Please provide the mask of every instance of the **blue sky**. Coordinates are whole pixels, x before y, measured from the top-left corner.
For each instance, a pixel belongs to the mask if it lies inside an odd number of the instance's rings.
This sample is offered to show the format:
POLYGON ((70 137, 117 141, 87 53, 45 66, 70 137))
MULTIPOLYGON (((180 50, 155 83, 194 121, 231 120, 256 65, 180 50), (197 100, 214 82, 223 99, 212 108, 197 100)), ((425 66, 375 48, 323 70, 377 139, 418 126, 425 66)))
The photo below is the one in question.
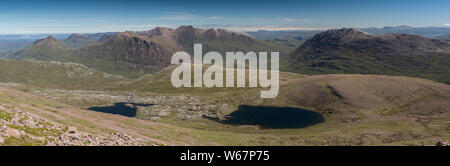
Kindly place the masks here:
POLYGON ((103 32, 132 30, 136 31, 150 29, 157 26, 176 27, 180 25, 192 25, 205 28, 210 27, 218 27, 241 31, 248 31, 261 29, 272 30, 305 29, 314 29, 348 27, 377 27, 407 25, 419 27, 428 26, 450 27, 450 0, 378 0, 374 1, 364 0, 281 0, 254 0, 246 1, 242 0, 202 1, 176 0, 148 1, 128 0, 124 1, 112 0, 106 1, 96 0, 58 1, 49 0, 31 1, 18 0, 12 1, 6 1, 0 0, 0 34, 47 33, 68 33, 103 32))

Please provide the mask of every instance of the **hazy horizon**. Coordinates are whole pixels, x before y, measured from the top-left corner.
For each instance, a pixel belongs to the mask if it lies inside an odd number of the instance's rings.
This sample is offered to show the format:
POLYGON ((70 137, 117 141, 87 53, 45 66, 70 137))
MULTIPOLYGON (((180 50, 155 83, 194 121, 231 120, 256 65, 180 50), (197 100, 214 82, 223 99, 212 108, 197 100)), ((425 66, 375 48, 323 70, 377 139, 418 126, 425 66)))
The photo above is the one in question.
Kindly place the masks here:
POLYGON ((321 30, 346 27, 361 28, 395 26, 406 25, 416 27, 450 27, 450 12, 448 8, 450 2, 445 0, 439 0, 423 2, 415 0, 405 1, 401 0, 393 1, 384 0, 373 2, 348 0, 344 1, 319 0, 313 1, 309 0, 297 1, 288 0, 276 1, 238 1, 234 0, 226 1, 183 1, 177 0, 155 1, 142 1, 138 0, 122 1, 94 1, 81 0, 76 2, 48 1, 31 1, 24 0, 11 2, 0 6, 0 34, 78 33, 115 32, 128 30, 135 31, 147 30, 157 27, 168 27, 173 28, 183 25, 191 25, 201 28, 222 28, 237 31, 278 30, 321 30))

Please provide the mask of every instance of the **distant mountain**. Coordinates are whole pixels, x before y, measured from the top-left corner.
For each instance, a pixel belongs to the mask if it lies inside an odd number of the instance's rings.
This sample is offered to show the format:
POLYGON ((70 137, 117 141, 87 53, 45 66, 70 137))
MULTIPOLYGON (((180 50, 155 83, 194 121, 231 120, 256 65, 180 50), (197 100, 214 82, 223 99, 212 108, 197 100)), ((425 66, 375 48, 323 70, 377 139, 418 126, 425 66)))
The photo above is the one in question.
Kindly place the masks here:
POLYGON ((10 40, 6 41, 0 41, 0 58, 4 57, 20 49, 21 49, 25 48, 29 46, 34 42, 31 40, 10 40))
POLYGON ((50 37, 37 41, 31 46, 14 53, 8 57, 12 59, 22 59, 31 58, 41 60, 50 60, 79 63, 98 70, 112 74, 117 74, 128 77, 135 78, 139 76, 161 70, 169 65, 172 54, 177 51, 188 51, 193 57, 193 47, 194 43, 203 43, 203 53, 211 51, 216 51, 224 54, 229 51, 242 51, 244 52, 253 51, 257 52, 264 51, 270 52, 275 51, 281 52, 281 55, 286 55, 294 49, 277 44, 260 40, 243 33, 233 32, 222 29, 200 29, 189 26, 182 26, 174 29, 159 27, 148 31, 144 31, 135 33, 130 31, 119 33, 113 33, 99 34, 95 35, 98 40, 94 42, 89 36, 73 34, 64 41, 73 47, 82 47, 77 49, 71 48, 50 36, 50 37), (88 43, 92 44, 86 45, 88 43))
POLYGON ((137 77, 142 74, 154 72, 159 70, 170 64, 170 58, 172 53, 158 44, 147 40, 140 36, 131 32, 123 32, 115 35, 103 42, 93 44, 77 49, 72 49, 63 44, 62 42, 55 39, 51 36, 37 41, 29 47, 18 51, 7 57, 11 59, 25 59, 29 58, 48 61, 51 60, 65 62, 71 62, 80 63, 92 68, 97 69, 110 74, 118 74, 129 77, 137 77))
POLYGON ((79 59, 81 63, 93 68, 97 68, 104 71, 115 74, 120 74, 133 77, 150 72, 158 71, 168 66, 173 52, 165 48, 158 44, 132 32, 129 31, 120 33, 114 35, 105 41, 100 43, 90 45, 74 51, 73 56, 78 58, 73 60, 75 61, 79 59))
POLYGON ((358 29, 344 29, 331 30, 317 34, 299 47, 294 53, 290 54, 288 62, 284 68, 289 71, 307 74, 351 73, 374 74, 402 75, 426 78, 443 82, 450 83, 450 67, 450 43, 441 40, 431 39, 422 36, 401 34, 371 35, 358 29))
POLYGON ((260 30, 258 31, 250 32, 246 32, 250 35, 256 38, 263 40, 270 40, 292 44, 299 44, 313 36, 317 33, 321 32, 323 31, 305 31, 301 30, 295 31, 296 30, 288 31, 274 31, 260 30))
POLYGON ((450 41, 450 34, 446 34, 448 35, 444 35, 436 37, 438 39, 445 40, 446 41, 450 41))
POLYGON ((216 51, 224 54, 226 51, 241 51, 245 52, 252 51, 279 51, 286 54, 290 51, 288 47, 284 47, 276 44, 257 39, 247 34, 243 33, 234 32, 222 29, 199 29, 192 26, 181 26, 176 29, 158 27, 149 31, 138 32, 138 34, 149 38, 149 40, 156 42, 171 50, 181 50, 189 52, 192 56, 193 52, 193 43, 203 43, 203 52, 216 51))
POLYGON ((62 42, 57 40, 52 36, 48 36, 48 37, 41 39, 37 40, 29 47, 20 50, 9 55, 8 54, 8 58, 15 59, 22 59, 31 58, 41 60, 54 60, 56 57, 67 54, 71 49, 71 48, 67 46, 63 43, 62 42))
POLYGON ((109 37, 117 33, 118 32, 104 32, 100 33, 95 33, 83 34, 83 36, 85 36, 94 41, 98 41, 97 42, 101 41, 101 39, 109 36, 109 37))
POLYGON ((168 28, 160 27, 158 27, 151 30, 147 31, 138 32, 139 35, 147 37, 148 40, 155 42, 159 44, 172 51, 177 51, 184 50, 174 38, 174 36, 176 32, 176 30, 168 28))
POLYGON ((389 34, 405 34, 420 35, 428 37, 435 37, 450 34, 450 28, 446 27, 420 27, 400 26, 388 26, 390 27, 377 28, 371 27, 373 28, 365 28, 360 30, 362 30, 369 33, 374 35, 389 34))
POLYGON ((91 39, 84 35, 78 34, 71 34, 67 39, 61 40, 64 44, 72 48, 80 48, 82 47, 96 42, 96 41, 91 39))

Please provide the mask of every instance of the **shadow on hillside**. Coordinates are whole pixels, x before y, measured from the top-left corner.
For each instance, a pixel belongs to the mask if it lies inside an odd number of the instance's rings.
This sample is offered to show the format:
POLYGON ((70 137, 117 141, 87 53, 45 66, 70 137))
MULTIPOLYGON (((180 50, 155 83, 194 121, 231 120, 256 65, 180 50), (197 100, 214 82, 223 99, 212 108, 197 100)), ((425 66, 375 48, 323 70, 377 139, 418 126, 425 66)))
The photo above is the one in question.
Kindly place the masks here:
POLYGON ((137 106, 147 107, 155 105, 153 104, 146 104, 134 103, 120 102, 118 103, 114 103, 114 106, 109 106, 95 107, 91 107, 87 109, 90 110, 99 112, 112 114, 116 114, 129 117, 135 117, 136 115, 137 110, 137 106))
POLYGON ((228 117, 224 120, 218 121, 224 124, 237 125, 256 125, 266 129, 283 129, 302 128, 323 122, 324 120, 323 116, 319 113, 303 109, 298 108, 286 107, 258 106, 241 105, 238 110, 235 111, 228 115, 228 117))

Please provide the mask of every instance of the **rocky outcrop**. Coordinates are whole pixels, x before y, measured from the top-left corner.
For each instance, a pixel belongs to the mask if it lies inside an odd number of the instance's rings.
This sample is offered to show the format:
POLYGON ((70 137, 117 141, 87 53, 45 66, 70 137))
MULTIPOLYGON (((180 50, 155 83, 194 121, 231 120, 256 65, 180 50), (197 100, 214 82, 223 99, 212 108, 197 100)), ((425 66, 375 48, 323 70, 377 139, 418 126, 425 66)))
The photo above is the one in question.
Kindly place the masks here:
POLYGON ((47 119, 21 110, 13 106, 5 104, 0 104, 0 145, 4 144, 9 145, 39 145, 62 146, 70 146, 74 145, 83 146, 111 146, 115 145, 124 146, 130 145, 135 146, 141 146, 150 145, 148 141, 130 136, 124 133, 110 133, 106 135, 93 134, 77 130, 77 128, 72 126, 65 126, 47 119))
POLYGON ((436 144, 436 146, 450 146, 450 142, 440 141, 439 140, 436 144))
POLYGON ((44 90, 34 91, 31 93, 50 98, 48 99, 59 101, 57 100, 65 99, 71 101, 87 100, 93 102, 112 103, 101 107, 110 107, 116 103, 127 103, 122 105, 123 107, 127 107, 131 109, 135 109, 136 113, 135 117, 139 119, 150 120, 157 120, 170 115, 176 115, 178 119, 189 120, 202 119, 206 117, 211 118, 222 118, 226 114, 234 110, 234 107, 225 103, 221 102, 202 101, 200 98, 195 96, 182 94, 178 95, 149 95, 144 97, 131 92, 116 94, 108 94, 107 92, 99 91, 64 90, 53 90, 48 89, 44 90))

